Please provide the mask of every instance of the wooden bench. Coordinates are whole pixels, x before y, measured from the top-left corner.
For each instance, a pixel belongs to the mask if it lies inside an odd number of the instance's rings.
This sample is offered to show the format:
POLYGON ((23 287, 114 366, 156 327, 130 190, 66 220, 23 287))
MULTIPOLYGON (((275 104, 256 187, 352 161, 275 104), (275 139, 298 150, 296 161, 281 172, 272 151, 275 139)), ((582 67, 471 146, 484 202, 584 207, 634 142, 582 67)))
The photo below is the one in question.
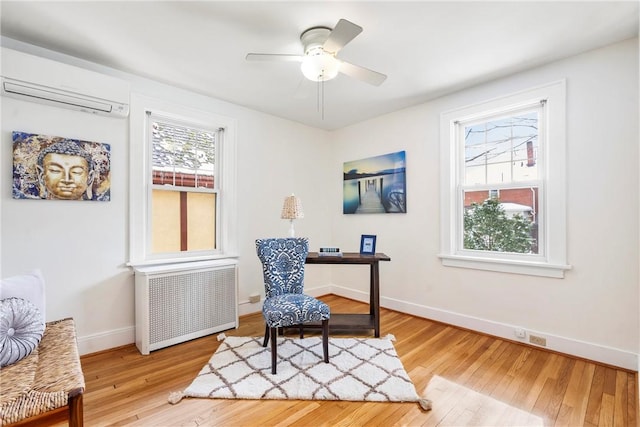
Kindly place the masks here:
POLYGON ((2 426, 47 425, 52 419, 67 418, 70 427, 83 427, 83 396, 85 385, 78 351, 75 324, 72 318, 47 323, 44 334, 37 348, 28 356, 16 363, 3 368, 0 373, 0 417, 2 426))

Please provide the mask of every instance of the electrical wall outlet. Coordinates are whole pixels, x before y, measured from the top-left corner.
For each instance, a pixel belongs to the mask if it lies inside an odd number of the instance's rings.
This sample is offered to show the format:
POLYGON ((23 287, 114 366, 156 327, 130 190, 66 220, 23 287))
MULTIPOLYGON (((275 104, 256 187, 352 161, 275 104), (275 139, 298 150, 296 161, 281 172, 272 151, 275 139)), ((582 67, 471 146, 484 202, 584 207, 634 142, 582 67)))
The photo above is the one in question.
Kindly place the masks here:
POLYGON ((524 329, 520 328, 516 328, 514 331, 516 337, 520 339, 525 339, 526 337, 526 332, 524 329))
POLYGON ((249 302, 252 303, 256 303, 260 302, 260 295, 258 294, 254 294, 249 296, 249 302))
POLYGON ((541 346, 546 346, 546 338, 533 335, 530 335, 529 338, 530 343, 541 346))

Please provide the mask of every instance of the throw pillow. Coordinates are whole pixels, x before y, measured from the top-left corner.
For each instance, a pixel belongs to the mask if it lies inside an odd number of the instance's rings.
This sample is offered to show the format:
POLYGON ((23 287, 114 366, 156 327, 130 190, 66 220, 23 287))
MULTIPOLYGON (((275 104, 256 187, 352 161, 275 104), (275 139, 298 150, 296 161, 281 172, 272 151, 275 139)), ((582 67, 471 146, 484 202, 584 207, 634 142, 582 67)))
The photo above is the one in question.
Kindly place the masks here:
POLYGON ((0 299, 4 299, 12 297, 22 298, 27 300, 34 304, 39 310, 42 317, 42 321, 46 323, 45 302, 45 285, 43 277, 39 270, 35 270, 28 274, 14 276, 0 280, 0 299))
POLYGON ((33 304, 27 300, 20 298, 9 298, 0 300, 0 368, 15 363, 30 354, 37 347, 44 333, 45 326, 38 308, 33 304))

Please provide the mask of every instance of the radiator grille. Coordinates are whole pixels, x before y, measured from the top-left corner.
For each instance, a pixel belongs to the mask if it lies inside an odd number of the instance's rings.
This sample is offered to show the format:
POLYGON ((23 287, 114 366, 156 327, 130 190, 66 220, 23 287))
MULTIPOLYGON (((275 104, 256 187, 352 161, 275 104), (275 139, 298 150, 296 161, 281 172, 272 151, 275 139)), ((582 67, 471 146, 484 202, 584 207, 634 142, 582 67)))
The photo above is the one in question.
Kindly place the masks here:
POLYGON ((219 267, 181 271, 166 272, 155 271, 150 274, 141 271, 136 273, 136 343, 143 354, 148 354, 150 351, 220 331, 237 327, 237 315, 236 264, 219 267))
POLYGON ((235 301, 235 269, 230 268, 151 278, 150 283, 150 345, 211 328, 235 321, 235 309, 233 305, 235 301))

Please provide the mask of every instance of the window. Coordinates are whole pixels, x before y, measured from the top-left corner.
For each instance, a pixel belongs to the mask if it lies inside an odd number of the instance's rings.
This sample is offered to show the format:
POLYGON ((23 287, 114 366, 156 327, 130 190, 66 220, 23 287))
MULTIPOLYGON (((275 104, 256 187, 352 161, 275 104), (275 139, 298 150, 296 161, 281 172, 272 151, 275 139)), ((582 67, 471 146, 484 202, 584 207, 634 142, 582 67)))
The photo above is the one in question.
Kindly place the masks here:
POLYGON ((565 174, 564 107, 564 81, 506 97, 444 113, 441 117, 441 137, 443 181, 441 192, 442 209, 441 256, 443 265, 555 277, 563 277, 566 266, 565 174))
POLYGON ((170 119, 147 112, 148 144, 151 148, 151 221, 149 222, 152 254, 204 251, 216 251, 218 247, 216 239, 216 222, 218 183, 216 161, 216 146, 219 145, 224 133, 224 129, 203 129, 177 123, 170 119))
POLYGON ((235 122, 227 118, 170 104, 136 95, 132 96, 131 111, 131 261, 132 265, 167 263, 182 261, 203 260, 235 256, 235 151, 234 136, 235 122))
POLYGON ((538 177, 538 158, 541 136, 539 132, 541 111, 545 101, 465 122, 455 122, 456 132, 456 143, 464 154, 459 160, 464 162, 458 166, 463 171, 460 184, 463 200, 463 249, 512 253, 539 254, 538 224, 541 219, 536 213, 540 206, 542 185, 538 177), (499 185, 498 189, 487 188, 499 185))

